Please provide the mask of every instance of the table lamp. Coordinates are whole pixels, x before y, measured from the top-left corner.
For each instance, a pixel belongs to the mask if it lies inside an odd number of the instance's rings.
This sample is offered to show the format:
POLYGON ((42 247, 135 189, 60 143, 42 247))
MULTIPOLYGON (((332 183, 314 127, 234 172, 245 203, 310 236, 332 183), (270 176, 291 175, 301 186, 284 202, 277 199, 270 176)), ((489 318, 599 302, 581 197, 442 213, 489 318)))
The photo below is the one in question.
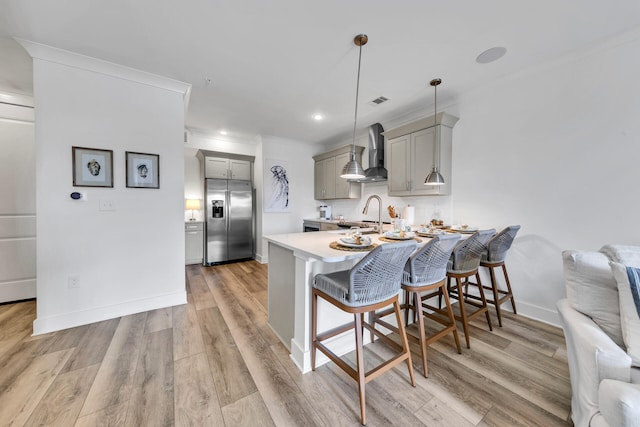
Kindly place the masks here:
POLYGON ((201 208, 200 201, 199 199, 186 199, 185 208, 185 209, 190 210, 191 210, 192 215, 189 221, 195 221, 196 219, 194 216, 194 210, 198 210, 201 208))

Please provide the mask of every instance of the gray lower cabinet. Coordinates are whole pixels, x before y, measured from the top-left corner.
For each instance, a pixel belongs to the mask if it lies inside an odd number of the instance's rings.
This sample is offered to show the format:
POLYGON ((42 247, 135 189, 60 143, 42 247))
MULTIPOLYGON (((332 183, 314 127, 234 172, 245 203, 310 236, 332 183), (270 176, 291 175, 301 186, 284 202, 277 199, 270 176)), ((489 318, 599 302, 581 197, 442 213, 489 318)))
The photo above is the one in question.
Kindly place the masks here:
POLYGON ((204 222, 196 221, 185 223, 185 265, 196 264, 201 264, 203 260, 204 230, 204 222))

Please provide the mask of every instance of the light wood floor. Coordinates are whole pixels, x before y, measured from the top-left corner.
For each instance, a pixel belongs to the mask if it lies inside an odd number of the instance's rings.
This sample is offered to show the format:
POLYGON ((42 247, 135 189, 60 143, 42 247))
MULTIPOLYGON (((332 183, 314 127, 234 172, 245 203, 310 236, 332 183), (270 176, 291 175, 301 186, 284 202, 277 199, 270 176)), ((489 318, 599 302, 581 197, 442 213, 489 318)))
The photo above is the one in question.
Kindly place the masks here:
MULTIPOLYGON (((356 384, 333 364, 322 365, 316 372, 302 375, 289 359, 287 352, 267 325, 267 266, 253 261, 213 267, 187 266, 189 304, 129 316, 31 338, 31 325, 35 317, 35 301, 0 306, 0 425, 124 426, 359 426, 359 411, 356 384)), ((502 329, 496 326, 492 334, 480 318, 472 324, 472 349, 457 353, 450 337, 429 347, 429 379, 424 378, 417 346, 412 348, 417 387, 411 388, 404 365, 367 384, 367 418, 369 426, 516 426, 521 425, 554 426, 569 425, 570 387, 563 334, 559 329, 507 313, 502 329)), ((388 348, 378 342, 367 346, 366 361, 373 362, 390 354, 388 348)))

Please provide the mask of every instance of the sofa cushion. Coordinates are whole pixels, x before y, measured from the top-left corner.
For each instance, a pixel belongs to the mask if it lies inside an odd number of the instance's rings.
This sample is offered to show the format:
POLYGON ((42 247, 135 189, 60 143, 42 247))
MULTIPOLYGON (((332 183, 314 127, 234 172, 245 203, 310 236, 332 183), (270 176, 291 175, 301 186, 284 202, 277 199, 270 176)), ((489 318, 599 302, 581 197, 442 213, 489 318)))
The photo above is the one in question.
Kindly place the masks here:
POLYGON ((618 263, 611 262, 611 267, 618 286, 621 324, 623 339, 626 346, 627 354, 632 358, 634 366, 640 367, 640 269, 632 267, 628 267, 618 263))
POLYGON ((605 245, 599 251, 604 254, 612 261, 628 266, 640 268, 640 246, 618 245, 605 245))
POLYGON ((567 297, 571 307, 589 317, 618 345, 623 347, 624 343, 621 329, 618 292, 616 281, 609 266, 609 259, 604 253, 568 250, 563 252, 563 260, 567 297))

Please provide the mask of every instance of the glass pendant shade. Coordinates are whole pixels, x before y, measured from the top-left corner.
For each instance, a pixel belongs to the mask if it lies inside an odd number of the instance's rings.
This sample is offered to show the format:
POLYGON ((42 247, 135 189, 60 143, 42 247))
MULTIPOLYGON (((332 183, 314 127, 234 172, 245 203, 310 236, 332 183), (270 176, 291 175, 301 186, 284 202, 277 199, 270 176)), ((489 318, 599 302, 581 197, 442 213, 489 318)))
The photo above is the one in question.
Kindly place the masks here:
POLYGON ((428 175, 425 180, 424 185, 444 185, 445 181, 442 175, 441 175, 436 167, 433 168, 433 169, 428 175))

